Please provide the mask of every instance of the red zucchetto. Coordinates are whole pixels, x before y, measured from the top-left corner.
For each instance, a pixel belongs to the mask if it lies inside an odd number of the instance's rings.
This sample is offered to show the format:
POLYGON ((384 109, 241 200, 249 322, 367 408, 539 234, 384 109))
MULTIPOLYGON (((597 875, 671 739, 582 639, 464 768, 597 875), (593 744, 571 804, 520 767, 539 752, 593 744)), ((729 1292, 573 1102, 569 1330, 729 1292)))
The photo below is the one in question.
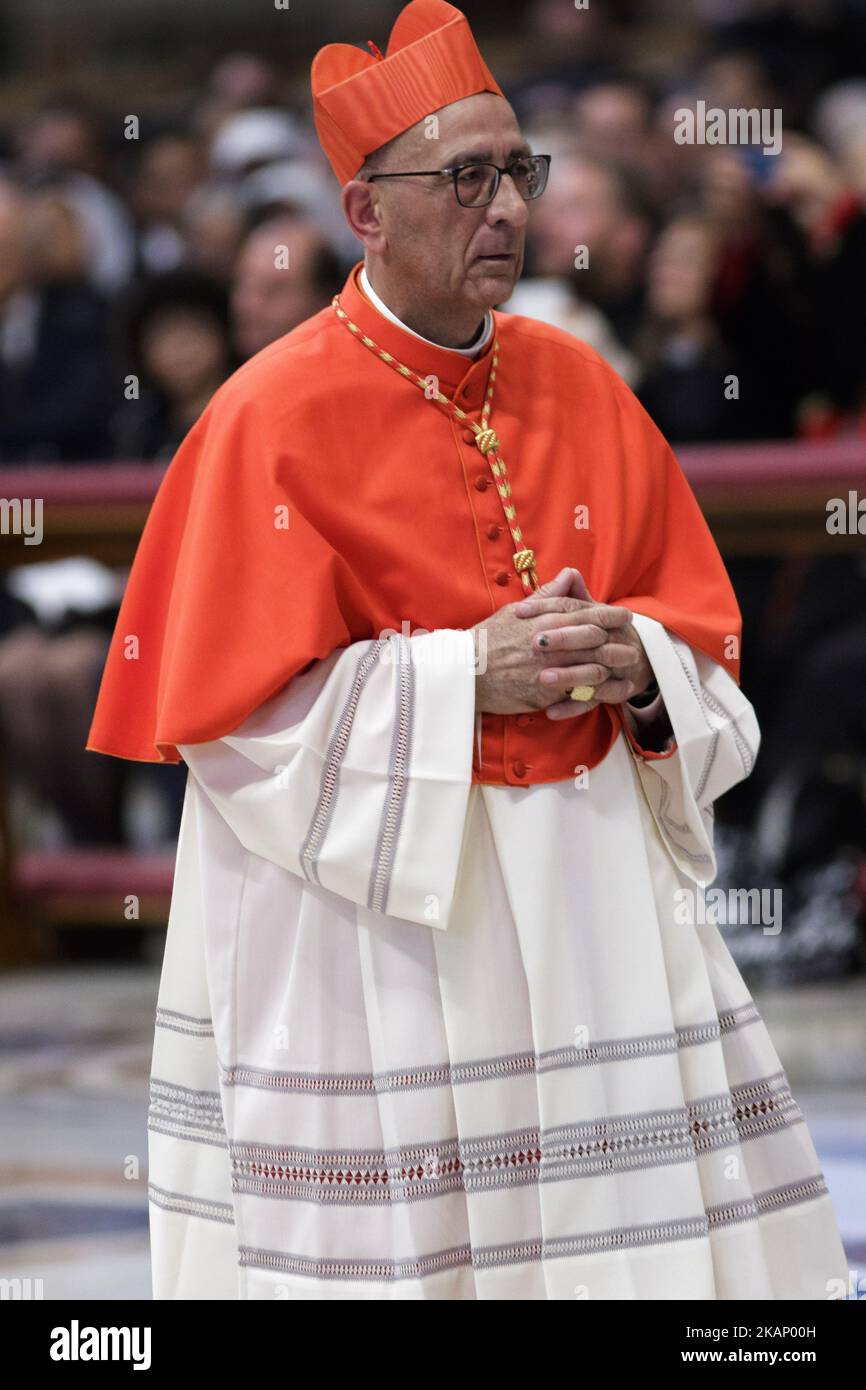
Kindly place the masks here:
POLYGON ((479 52, 465 14, 444 0, 411 0, 395 21, 384 58, 370 41, 371 53, 353 45, 338 43, 326 45, 316 54, 311 71, 314 117, 319 139, 341 186, 357 175, 367 155, 430 114, 454 102, 483 91, 504 95, 479 52))

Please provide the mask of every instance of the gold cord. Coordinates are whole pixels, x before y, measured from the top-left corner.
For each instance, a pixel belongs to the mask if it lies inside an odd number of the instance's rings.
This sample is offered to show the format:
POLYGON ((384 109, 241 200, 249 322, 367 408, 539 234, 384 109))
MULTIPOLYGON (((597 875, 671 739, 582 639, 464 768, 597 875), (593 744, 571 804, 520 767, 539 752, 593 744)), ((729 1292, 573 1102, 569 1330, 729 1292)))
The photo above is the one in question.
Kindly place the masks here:
POLYGON ((339 296, 335 295, 331 302, 338 317, 362 344, 404 377, 424 391, 427 399, 451 412, 454 417, 474 432, 476 446, 489 463, 513 541, 517 548, 512 557, 515 568, 525 589, 530 592, 541 588, 536 577, 534 552, 525 545, 512 500, 505 462, 500 453, 501 445, 489 421, 494 386, 498 364, 499 348, 498 334, 494 339, 493 357, 480 426, 467 418, 467 413, 457 406, 440 391, 435 397, 429 393, 429 378, 422 378, 381 348, 356 324, 352 322, 341 308, 339 296))

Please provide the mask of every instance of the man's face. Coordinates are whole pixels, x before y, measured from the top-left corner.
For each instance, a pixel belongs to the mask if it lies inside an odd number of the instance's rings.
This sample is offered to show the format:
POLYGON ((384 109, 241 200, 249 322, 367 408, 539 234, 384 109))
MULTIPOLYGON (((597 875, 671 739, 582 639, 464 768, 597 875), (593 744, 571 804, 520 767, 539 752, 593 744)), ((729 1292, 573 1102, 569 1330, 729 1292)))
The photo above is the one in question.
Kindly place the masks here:
MULTIPOLYGON (((457 201, 451 176, 381 180, 372 184, 381 225, 381 243, 371 247, 386 265, 390 285, 399 285, 406 294, 422 290, 427 303, 461 305, 480 314, 509 298, 522 270, 528 206, 509 177, 503 176, 494 201, 483 207, 464 207, 457 201)), ((404 170, 433 170, 485 159, 503 167, 519 155, 531 153, 507 101, 493 93, 481 93, 449 105, 404 133, 391 144, 383 173, 404 170)))
POLYGON ((578 159, 558 160, 532 228, 533 265, 538 275, 567 275, 572 271, 576 246, 585 245, 589 248, 590 266, 595 256, 604 257, 611 238, 616 234, 617 206, 609 178, 596 166, 578 159))
POLYGON ((647 297, 650 310, 661 318, 673 322, 708 314, 717 271, 719 251, 717 238, 708 226, 700 220, 683 216, 669 224, 660 235, 649 260, 647 279, 647 297))
POLYGON ((288 218, 265 223, 250 234, 239 255, 231 289, 231 316, 235 346, 244 358, 248 358, 324 307, 325 300, 312 282, 312 267, 320 242, 317 230, 300 220, 288 218))

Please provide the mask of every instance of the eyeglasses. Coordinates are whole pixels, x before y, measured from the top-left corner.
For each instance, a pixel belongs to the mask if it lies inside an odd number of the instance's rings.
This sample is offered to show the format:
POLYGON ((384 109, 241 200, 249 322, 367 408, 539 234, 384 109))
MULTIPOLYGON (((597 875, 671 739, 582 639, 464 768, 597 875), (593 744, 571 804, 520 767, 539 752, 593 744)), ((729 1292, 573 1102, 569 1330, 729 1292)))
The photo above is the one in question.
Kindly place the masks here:
POLYGON ((521 197, 527 201, 539 197, 544 191, 547 184, 551 155, 531 155, 520 157, 508 165, 501 167, 489 162, 479 162, 450 167, 433 171, 406 171, 368 175, 366 182, 378 179, 421 176, 452 176, 456 199, 462 206, 475 208, 488 205, 496 197, 503 174, 508 174, 512 179, 521 197))

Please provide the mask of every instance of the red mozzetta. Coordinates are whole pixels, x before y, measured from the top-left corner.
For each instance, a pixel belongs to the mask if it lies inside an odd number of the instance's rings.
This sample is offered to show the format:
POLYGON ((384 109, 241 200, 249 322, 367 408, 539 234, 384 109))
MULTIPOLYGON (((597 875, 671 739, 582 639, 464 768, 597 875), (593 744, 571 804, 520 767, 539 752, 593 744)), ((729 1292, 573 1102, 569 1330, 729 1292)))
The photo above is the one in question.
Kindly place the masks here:
MULTIPOLYGON (((526 593, 512 561, 514 547, 488 461, 476 447, 473 433, 362 344, 329 306, 252 358, 220 388, 182 443, 162 480, 139 544, 109 652, 87 747, 128 759, 177 762, 177 744, 210 741, 229 733, 304 668, 346 644, 394 630, 468 628, 526 593)), ((490 419, 501 446, 524 544, 533 550, 540 584, 568 565, 579 569, 593 598, 644 613, 714 659, 739 682, 740 613, 723 562, 672 450, 632 393, 593 349, 558 329, 518 315, 494 312, 500 359, 490 419)), ((475 741, 473 781, 520 786, 565 779, 602 761, 625 722, 618 706, 604 705, 570 720, 550 721, 540 712, 528 715, 481 715, 482 764, 475 741)), ((435 378, 441 391, 479 423, 492 359, 493 338, 477 360, 422 341, 383 316, 360 291, 358 261, 339 296, 344 313, 375 343, 420 376, 435 378)))

